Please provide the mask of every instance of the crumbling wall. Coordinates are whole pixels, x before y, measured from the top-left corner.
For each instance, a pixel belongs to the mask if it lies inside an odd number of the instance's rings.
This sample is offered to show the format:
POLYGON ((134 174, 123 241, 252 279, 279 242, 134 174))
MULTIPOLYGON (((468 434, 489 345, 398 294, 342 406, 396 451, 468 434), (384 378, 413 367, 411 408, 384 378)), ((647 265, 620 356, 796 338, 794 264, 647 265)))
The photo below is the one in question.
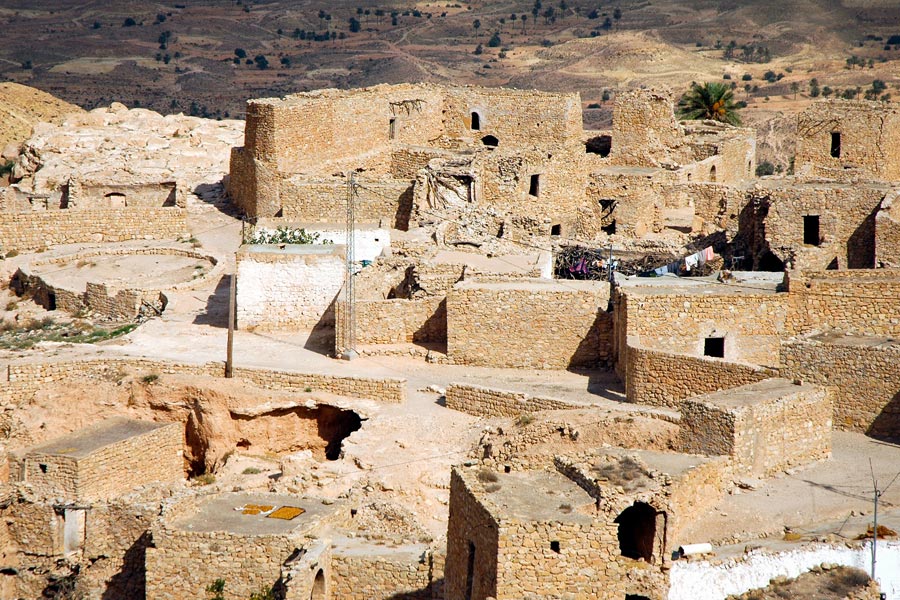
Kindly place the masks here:
POLYGON ((795 172, 803 176, 843 180, 862 178, 872 178, 884 181, 900 181, 900 148, 896 141, 900 136, 900 110, 889 103, 869 101, 854 101, 830 99, 813 103, 798 115, 795 172), (839 134, 839 140, 832 135, 839 134))
POLYGON ((436 572, 433 551, 421 546, 406 545, 400 548, 380 548, 369 553, 359 549, 349 549, 344 553, 339 546, 332 555, 332 583, 331 598, 351 600, 389 600, 401 597, 406 600, 431 600, 442 596, 437 595, 437 581, 442 573, 436 572))
POLYGON ((559 369, 580 366, 595 366, 607 363, 611 356, 611 317, 606 311, 609 295, 608 285, 601 282, 550 282, 543 280, 526 280, 514 282, 496 283, 462 282, 454 286, 447 298, 447 354, 454 363, 484 366, 559 369))
POLYGON ((832 410, 830 397, 825 389, 811 385, 794 385, 787 380, 769 379, 762 382, 683 400, 679 407, 682 414, 681 429, 679 440, 680 450, 687 453, 731 456, 737 472, 766 477, 789 468, 828 458, 831 451, 832 410))
POLYGON ((684 144, 684 132, 676 121, 673 108, 675 99, 671 91, 667 89, 649 90, 635 89, 617 92, 613 117, 613 145, 610 159, 614 164, 640 166, 658 166, 663 162, 673 162, 673 152, 677 152, 684 144))

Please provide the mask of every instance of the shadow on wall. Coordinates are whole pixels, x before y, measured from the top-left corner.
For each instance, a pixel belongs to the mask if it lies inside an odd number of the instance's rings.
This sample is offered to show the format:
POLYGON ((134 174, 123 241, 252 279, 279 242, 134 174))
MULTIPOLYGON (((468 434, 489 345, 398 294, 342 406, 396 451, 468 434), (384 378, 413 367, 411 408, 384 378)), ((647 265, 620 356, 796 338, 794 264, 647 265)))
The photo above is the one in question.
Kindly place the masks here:
POLYGON ((851 269, 869 269, 875 267, 875 226, 876 217, 879 207, 876 207, 853 232, 848 239, 847 244, 847 266, 851 269))
POLYGON ((326 356, 334 354, 337 346, 335 322, 336 316, 336 303, 341 293, 340 291, 331 302, 322 315, 317 323, 313 327, 304 345, 304 349, 326 356))
MULTIPOLYGON (((579 344, 569 361, 568 370, 599 367, 611 368, 610 360, 612 355, 612 314, 600 308, 594 322, 587 333, 579 344)), ((563 320, 566 315, 560 315, 563 320)))
POLYGON ((894 443, 900 443, 900 392, 897 392, 883 408, 870 425, 866 432, 868 436, 879 440, 894 443))
POLYGON ((439 350, 441 346, 446 354, 447 336, 447 302, 445 297, 439 304, 434 312, 413 334, 413 343, 428 344, 428 347, 434 347, 439 350))
POLYGON ((102 595, 100 600, 117 600, 123 598, 145 598, 145 583, 146 575, 145 562, 146 550, 151 542, 151 532, 144 532, 124 554, 122 568, 110 580, 102 595))
POLYGON ((205 311, 197 315, 194 319, 193 324, 198 325, 208 325, 227 329, 229 296, 232 275, 225 274, 219 280, 213 293, 208 297, 205 311))
POLYGON ((225 178, 219 182, 213 183, 206 183, 200 184, 194 188, 193 192, 203 203, 213 206, 223 214, 234 217, 239 217, 241 212, 227 197, 225 190, 225 178))
POLYGON ((428 587, 413 591, 397 593, 388 597, 388 600, 430 600, 433 598, 443 597, 442 593, 444 582, 444 578, 434 580, 428 587))
POLYGON ((414 187, 412 184, 399 198, 397 209, 394 219, 394 228, 403 231, 408 231, 413 206, 414 192, 414 187))

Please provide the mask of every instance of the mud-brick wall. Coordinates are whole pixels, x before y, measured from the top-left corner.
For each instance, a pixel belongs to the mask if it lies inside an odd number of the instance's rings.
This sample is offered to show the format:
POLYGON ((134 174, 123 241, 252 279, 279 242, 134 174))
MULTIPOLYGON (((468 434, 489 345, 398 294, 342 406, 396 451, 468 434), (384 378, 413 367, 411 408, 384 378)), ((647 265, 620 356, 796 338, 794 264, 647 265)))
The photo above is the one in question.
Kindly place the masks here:
MULTIPOLYGON (((447 337, 446 320, 446 299, 438 297, 430 297, 422 299, 398 299, 359 301, 355 304, 356 334, 356 343, 361 344, 389 344, 423 342, 445 343, 447 337)), ((345 340, 343 314, 346 303, 336 302, 335 340, 345 340)))
POLYGON ((114 444, 103 447, 78 461, 78 501, 107 500, 129 492, 139 486, 154 482, 172 482, 184 479, 184 425, 180 423, 171 423, 140 435, 131 437, 114 444))
POLYGON ((701 394, 740 386, 776 376, 779 371, 753 365, 736 363, 721 359, 681 355, 646 348, 629 346, 625 378, 627 402, 677 408, 687 398, 701 394))
POLYGON ((788 274, 789 306, 788 332, 794 335, 830 329, 852 334, 867 335, 900 336, 900 272, 892 270, 881 270, 793 272, 788 274))
POLYGON ((207 587, 218 579, 224 579, 226 583, 224 595, 225 600, 246 600, 251 594, 260 592, 264 587, 274 587, 281 575, 281 565, 296 549, 304 547, 302 539, 288 535, 238 535, 225 532, 189 532, 158 528, 153 530, 153 547, 146 549, 146 600, 182 600, 188 598, 203 598, 207 587))
POLYGON ((389 600, 401 597, 407 600, 431 600, 438 597, 433 591, 434 577, 431 551, 423 546, 414 546, 396 549, 380 548, 368 554, 356 549, 345 552, 338 548, 332 552, 332 580, 331 597, 335 599, 350 600, 389 600))
POLYGON ((519 392, 495 389, 472 385, 451 383, 446 390, 446 407, 452 409, 478 416, 494 417, 498 416, 513 417, 521 414, 545 410, 561 410, 578 408, 578 405, 551 398, 535 397, 519 392))
POLYGON ((611 357, 612 321, 607 310, 609 289, 605 283, 567 281, 563 283, 530 280, 517 282, 496 283, 460 282, 449 292, 447 300, 447 354, 454 363, 484 366, 553 369, 605 365, 611 357))
POLYGON ((241 329, 311 328, 324 319, 331 322, 333 315, 327 314, 344 281, 345 262, 343 246, 310 246, 310 252, 302 254, 278 250, 274 245, 267 251, 254 251, 268 246, 254 246, 237 253, 237 281, 236 304, 237 327, 241 329))
POLYGON ((679 406, 682 413, 681 450, 690 453, 732 456, 737 471, 760 476, 769 476, 784 469, 828 458, 831 451, 831 402, 825 389, 811 385, 796 386, 785 380, 771 379, 734 390, 730 390, 686 400, 679 406), (737 404, 733 402, 735 395, 753 395, 748 402, 737 404))
POLYGON ((154 208, 137 207, 118 209, 78 209, 38 211, 4 214, 0 222, 0 247, 5 253, 11 250, 26 251, 44 248, 51 245, 72 243, 125 241, 135 239, 176 239, 188 231, 186 209, 178 207, 162 207, 154 208))
POLYGON ((877 338, 869 345, 809 341, 786 342, 782 347, 783 376, 829 387, 833 401, 833 420, 835 428, 861 432, 880 437, 896 437, 900 434, 900 349, 896 345, 880 344, 877 338))

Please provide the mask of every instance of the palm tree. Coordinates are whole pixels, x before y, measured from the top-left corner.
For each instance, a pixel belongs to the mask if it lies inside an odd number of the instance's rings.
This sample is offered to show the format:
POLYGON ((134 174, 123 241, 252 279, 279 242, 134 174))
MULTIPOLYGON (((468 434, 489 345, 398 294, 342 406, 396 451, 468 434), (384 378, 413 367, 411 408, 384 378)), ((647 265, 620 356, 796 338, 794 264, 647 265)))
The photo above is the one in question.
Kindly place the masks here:
POLYGON ((734 101, 732 90, 725 83, 711 82, 702 84, 692 83, 690 90, 683 95, 677 106, 677 114, 680 119, 691 120, 710 119, 734 125, 741 125, 741 120, 737 113, 738 107, 734 101))

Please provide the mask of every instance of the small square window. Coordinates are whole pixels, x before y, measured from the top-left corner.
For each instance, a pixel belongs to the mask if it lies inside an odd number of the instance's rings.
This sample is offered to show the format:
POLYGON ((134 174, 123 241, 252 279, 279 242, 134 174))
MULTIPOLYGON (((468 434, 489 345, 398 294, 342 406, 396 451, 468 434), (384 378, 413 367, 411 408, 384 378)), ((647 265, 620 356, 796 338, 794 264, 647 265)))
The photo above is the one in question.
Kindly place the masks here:
POLYGON ((704 345, 704 355, 711 357, 724 358, 725 342, 725 337, 706 337, 704 345))
POLYGON ((560 553, 561 551, 560 541, 551 541, 550 546, 551 550, 556 553, 560 553))

